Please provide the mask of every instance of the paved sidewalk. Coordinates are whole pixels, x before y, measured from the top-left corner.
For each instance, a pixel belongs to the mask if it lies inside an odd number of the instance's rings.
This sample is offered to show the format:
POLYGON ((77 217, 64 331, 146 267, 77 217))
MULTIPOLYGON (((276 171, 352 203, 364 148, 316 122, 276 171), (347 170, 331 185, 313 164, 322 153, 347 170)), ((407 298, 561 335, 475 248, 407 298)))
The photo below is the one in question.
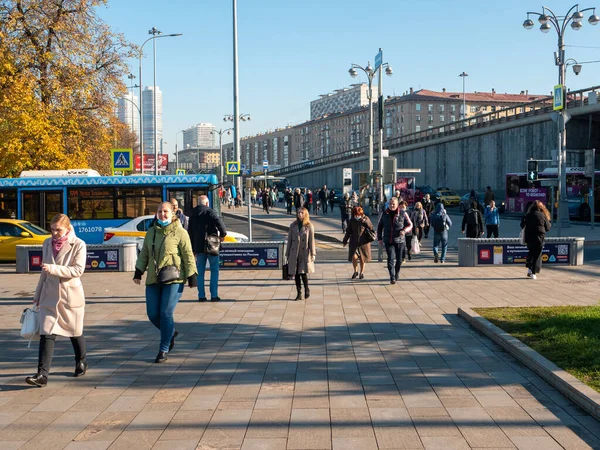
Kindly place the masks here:
MULTIPOLYGON (((336 242, 343 239, 339 206, 337 204, 333 211, 326 215, 321 214, 317 216, 311 213, 311 220, 315 227, 315 232, 319 239, 336 242)), ((266 214, 261 207, 256 206, 252 208, 252 222, 269 225, 282 230, 287 230, 290 224, 295 218, 295 213, 289 216, 283 207, 272 208, 270 214, 266 214)), ((592 231, 590 225, 572 221, 571 227, 562 231, 562 236, 579 237, 584 237, 586 245, 600 245, 600 224, 592 231)), ((520 230, 520 216, 507 214, 500 216, 499 237, 518 237, 520 230)), ((461 228, 463 215, 457 207, 446 209, 454 225, 449 232, 449 247, 458 248, 458 238, 465 236, 461 234, 461 228)), ((221 209, 226 220, 228 216, 233 216, 247 219, 248 209, 246 205, 244 208, 221 209)), ((552 227, 547 237, 557 237, 558 228, 552 227)), ((377 215, 370 216, 375 227, 377 223, 377 215)), ((434 234, 431 230, 430 237, 434 234)))
POLYGON ((458 306, 597 304, 600 265, 544 269, 536 282, 525 278, 523 267, 460 268, 452 264, 441 266, 423 258, 403 267, 399 284, 389 285, 383 264, 369 264, 365 280, 350 280, 350 263, 320 263, 311 279, 311 298, 296 303, 293 283, 281 281, 279 271, 223 271, 219 303, 196 303, 196 290, 186 289, 175 314, 180 336, 166 364, 152 364, 158 348, 158 334, 145 317, 144 289, 133 284, 130 273, 84 274, 83 281, 87 297, 86 323, 90 368, 86 377, 70 378, 74 366, 69 339, 59 339, 48 388, 42 389, 26 386, 23 379, 36 371, 37 342, 29 350, 18 334, 20 312, 30 303, 38 275, 0 273, 0 449, 13 449, 287 449, 467 449, 471 448, 566 449, 600 448, 600 425, 456 315, 458 306))

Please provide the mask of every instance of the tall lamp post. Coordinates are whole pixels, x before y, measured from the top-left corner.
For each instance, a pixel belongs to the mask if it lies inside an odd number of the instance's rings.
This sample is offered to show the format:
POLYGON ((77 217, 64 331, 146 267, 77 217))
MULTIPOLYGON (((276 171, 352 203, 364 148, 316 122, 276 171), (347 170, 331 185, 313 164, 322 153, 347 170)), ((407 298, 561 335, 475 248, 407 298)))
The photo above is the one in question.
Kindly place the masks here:
MULTIPOLYGON (((463 120, 467 118, 466 113, 467 113, 466 109, 466 105, 465 86, 465 80, 469 75, 465 72, 464 71, 458 76, 462 78, 462 83, 463 87, 462 92, 463 90, 463 120)), ((465 124, 463 121, 463 126, 465 126, 465 124)))
POLYGON ((378 96, 379 140, 379 172, 380 176, 379 189, 379 205, 383 205, 384 192, 383 179, 384 164, 383 161, 383 139, 385 115, 384 100, 382 89, 382 71, 385 66, 385 72, 387 76, 392 76, 393 72, 392 68, 387 62, 383 64, 383 53, 381 47, 378 54, 375 59, 375 69, 378 74, 378 96))
MULTIPOLYGON (((169 37, 174 37, 181 36, 181 33, 171 34, 164 35, 154 27, 149 32, 152 36, 144 41, 140 48, 138 59, 139 65, 139 71, 138 75, 139 81, 139 97, 140 105, 142 105, 142 91, 143 87, 142 78, 142 65, 143 49, 146 43, 150 41, 154 43, 155 39, 169 37)), ((143 119, 142 108, 139 108, 140 112, 140 118, 139 122, 140 130, 140 163, 141 173, 144 174, 144 153, 143 130, 143 119)), ((158 174, 158 162, 156 152, 156 116, 155 112, 156 106, 156 89, 154 88, 154 129, 155 163, 155 174, 158 174)), ((154 45, 154 86, 156 85, 156 51, 154 45)))
POLYGON ((368 168, 369 185, 372 186, 373 184, 374 152, 373 147, 373 102, 372 87, 373 79, 376 73, 371 66, 369 61, 367 66, 363 67, 357 64, 352 64, 348 72, 352 78, 356 78, 358 75, 357 69, 361 70, 367 75, 368 83, 369 116, 368 142, 369 154, 369 170, 368 168))
POLYGON ((176 167, 176 175, 179 168, 178 152, 177 137, 179 134, 184 132, 184 130, 181 130, 176 133, 175 149, 176 167))
POLYGON ((232 128, 229 128, 225 129, 216 130, 211 131, 212 136, 213 135, 218 134, 219 138, 220 160, 220 182, 223 183, 224 181, 224 160, 222 142, 222 136, 225 132, 228 135, 230 135, 232 130, 235 130, 232 128))
MULTIPOLYGON (((566 74, 565 72, 566 66, 564 36, 568 25, 576 31, 582 28, 583 11, 593 11, 588 20, 589 25, 597 25, 600 21, 600 17, 595 14, 595 8, 587 8, 580 10, 577 4, 570 8, 564 16, 558 16, 550 9, 542 6, 542 12, 527 12, 527 18, 523 23, 523 27, 528 30, 533 28, 534 22, 530 19, 530 15, 537 16, 540 24, 540 30, 544 33, 548 33, 553 27, 558 36, 558 50, 555 54, 555 63, 558 67, 558 83, 562 88, 562 93, 566 92, 565 81, 566 74)), ((567 193, 566 188, 566 123, 569 117, 565 110, 567 101, 564 101, 565 107, 558 112, 558 137, 557 141, 559 205, 557 218, 558 228, 557 234, 561 237, 561 229, 570 227, 567 193)))

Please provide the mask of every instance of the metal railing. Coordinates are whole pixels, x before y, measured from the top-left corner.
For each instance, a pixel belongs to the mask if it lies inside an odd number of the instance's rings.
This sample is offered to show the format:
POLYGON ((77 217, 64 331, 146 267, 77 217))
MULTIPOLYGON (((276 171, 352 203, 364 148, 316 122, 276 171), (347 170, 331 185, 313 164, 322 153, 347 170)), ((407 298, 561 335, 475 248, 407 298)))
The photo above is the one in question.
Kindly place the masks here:
MULTIPOLYGON (((545 96, 535 101, 515 105, 485 114, 481 114, 458 121, 416 132, 384 140, 384 148, 391 149, 472 131, 480 128, 489 127, 503 123, 516 121, 527 118, 553 112, 553 96, 545 96)), ((272 175, 282 176, 299 171, 318 167, 347 160, 363 158, 368 155, 368 146, 365 146, 315 159, 300 162, 268 173, 272 175)), ((600 90, 600 86, 594 86, 589 88, 568 92, 566 105, 567 109, 588 105, 588 93, 600 90)), ((374 143, 375 155, 378 150, 378 144, 374 143)))

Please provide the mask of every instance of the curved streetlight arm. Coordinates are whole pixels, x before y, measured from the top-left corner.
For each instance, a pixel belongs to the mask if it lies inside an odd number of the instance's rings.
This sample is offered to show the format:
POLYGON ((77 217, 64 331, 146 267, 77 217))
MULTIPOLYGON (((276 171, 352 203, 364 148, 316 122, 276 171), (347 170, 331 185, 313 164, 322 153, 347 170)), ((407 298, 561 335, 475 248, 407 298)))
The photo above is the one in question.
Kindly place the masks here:
POLYGON ((140 110, 140 109, 136 103, 131 100, 125 97, 122 97, 120 98, 129 102, 137 109, 138 113, 142 112, 140 110))

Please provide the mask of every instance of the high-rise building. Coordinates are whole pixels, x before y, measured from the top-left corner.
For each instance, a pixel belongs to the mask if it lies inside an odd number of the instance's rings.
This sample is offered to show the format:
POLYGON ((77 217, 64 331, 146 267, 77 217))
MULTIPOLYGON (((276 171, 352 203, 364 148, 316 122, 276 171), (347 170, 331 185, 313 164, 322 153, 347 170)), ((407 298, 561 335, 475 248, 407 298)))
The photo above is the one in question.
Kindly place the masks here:
MULTIPOLYGON (((142 92, 143 140, 144 150, 144 154, 154 154, 155 149, 154 144, 155 134, 154 125, 154 86, 146 86, 142 92)), ((156 88, 156 138, 158 143, 157 148, 159 154, 162 154, 163 131, 162 112, 162 92, 157 85, 156 88)))
POLYGON ((215 148, 215 135, 213 132, 215 129, 214 125, 210 123, 200 123, 189 128, 183 131, 183 149, 194 148, 215 148))
POLYGON ((139 143, 139 104, 138 97, 129 91, 126 95, 118 99, 118 119, 127 126, 129 130, 137 136, 139 143))

